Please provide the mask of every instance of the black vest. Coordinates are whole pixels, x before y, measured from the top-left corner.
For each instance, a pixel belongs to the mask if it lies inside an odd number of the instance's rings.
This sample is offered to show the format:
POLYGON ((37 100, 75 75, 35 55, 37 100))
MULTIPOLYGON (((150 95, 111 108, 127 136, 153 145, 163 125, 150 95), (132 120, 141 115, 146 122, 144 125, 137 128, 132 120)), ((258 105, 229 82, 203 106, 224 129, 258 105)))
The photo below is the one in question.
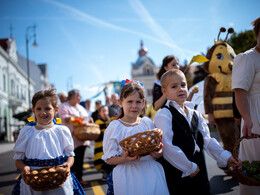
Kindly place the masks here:
POLYGON ((189 160, 195 163, 199 166, 200 171, 194 178, 186 177, 182 178, 182 172, 173 166, 167 161, 164 159, 160 159, 159 162, 163 165, 170 194, 187 194, 196 192, 200 194, 209 194, 209 185, 206 167, 203 151, 203 145, 204 143, 202 134, 198 131, 198 115, 194 111, 191 122, 191 127, 185 118, 177 109, 172 106, 164 108, 168 108, 172 115, 172 128, 174 135, 172 140, 172 144, 179 147, 184 153, 189 160), (200 149, 200 152, 194 152, 195 146, 194 140, 195 140, 200 149))

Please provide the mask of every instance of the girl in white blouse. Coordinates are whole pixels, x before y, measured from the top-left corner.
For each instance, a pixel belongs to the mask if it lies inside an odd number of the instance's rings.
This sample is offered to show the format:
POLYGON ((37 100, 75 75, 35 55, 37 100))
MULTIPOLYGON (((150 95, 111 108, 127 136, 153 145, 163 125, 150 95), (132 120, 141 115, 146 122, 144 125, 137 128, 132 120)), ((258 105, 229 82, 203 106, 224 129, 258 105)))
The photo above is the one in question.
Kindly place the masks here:
MULTIPOLYGON (((22 175, 27 173, 30 171, 44 167, 62 166, 70 169, 74 162, 73 141, 70 131, 66 126, 58 125, 56 123, 55 116, 59 108, 58 105, 58 97, 55 93, 54 89, 38 92, 33 96, 32 103, 32 110, 36 118, 36 122, 30 122, 29 125, 20 130, 19 136, 14 147, 14 156, 16 167, 22 171, 22 175)), ((51 194, 55 195, 74 194, 85 194, 83 189, 74 175, 69 172, 66 180, 62 186, 55 189, 44 191, 35 191, 23 181, 22 177, 20 176, 15 185, 12 194, 22 194, 26 195, 35 194, 51 194)))
POLYGON ((160 150, 152 152, 148 155, 142 157, 138 156, 130 157, 127 152, 124 151, 119 144, 120 141, 127 137, 137 133, 152 129, 154 128, 153 122, 147 117, 142 118, 138 117, 144 106, 144 90, 139 82, 126 80, 128 82, 122 81, 123 86, 121 91, 119 103, 121 109, 119 119, 111 122, 105 132, 103 142, 103 148, 104 154, 102 157, 103 160, 112 165, 116 165, 112 172, 112 176, 110 175, 107 180, 109 187, 107 194, 112 194, 121 195, 121 194, 128 195, 165 195, 169 194, 166 183, 163 168, 155 159, 159 158, 162 154, 162 144, 160 150))

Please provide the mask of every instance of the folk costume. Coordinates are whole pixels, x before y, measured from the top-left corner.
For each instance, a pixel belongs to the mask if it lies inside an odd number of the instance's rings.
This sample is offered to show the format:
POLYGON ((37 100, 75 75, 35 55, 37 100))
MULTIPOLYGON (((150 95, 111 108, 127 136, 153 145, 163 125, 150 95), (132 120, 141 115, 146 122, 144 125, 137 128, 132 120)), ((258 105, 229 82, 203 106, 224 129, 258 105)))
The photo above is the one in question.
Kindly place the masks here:
MULTIPOLYGON (((28 124, 32 126, 27 126, 21 129, 19 136, 15 144, 14 149, 14 159, 19 161, 19 159, 23 160, 26 165, 30 166, 31 170, 39 169, 44 167, 48 167, 59 166, 66 162, 69 156, 75 156, 73 149, 73 140, 69 129, 65 126, 55 124, 52 128, 39 130, 35 128, 35 122, 31 122, 28 124)), ((85 194, 83 189, 79 182, 76 178, 72 172, 61 187, 52 190, 44 191, 34 191, 29 185, 25 184, 24 180, 20 176, 17 180, 11 195, 21 194, 25 195, 50 194, 57 195, 72 194, 76 195, 85 194)))
POLYGON ((94 165, 96 170, 100 171, 100 170, 108 175, 112 170, 112 166, 111 166, 104 162, 101 158, 103 155, 104 154, 103 149, 103 141, 104 133, 106 129, 108 126, 109 122, 104 120, 100 118, 101 119, 96 120, 95 123, 95 124, 99 125, 101 132, 97 140, 95 140, 94 145, 94 165))
MULTIPOLYGON (((260 104, 260 53, 254 48, 249 50, 236 56, 234 63, 234 67, 232 75, 233 78, 232 83, 232 89, 240 88, 248 91, 248 98, 247 96, 248 101, 250 114, 253 125, 251 132, 256 134, 260 134, 260 110, 259 112, 260 104)), ((247 140, 243 140, 240 144, 239 153, 239 157, 242 161, 246 160, 253 161, 253 160, 260 161, 260 155, 259 151, 260 143, 260 139, 251 139, 247 140)), ((260 194, 260 186, 247 186, 240 183, 240 194, 260 194)), ((243 122, 244 124, 243 117, 241 123, 241 128, 243 128, 243 122)))
MULTIPOLYGON (((137 194, 148 195, 165 195, 169 194, 166 182, 163 168, 160 163, 159 163, 149 155, 147 155, 140 158, 140 161, 132 162, 128 162, 116 165, 112 172, 114 195, 120 195, 122 194, 127 195, 137 194)), ((145 117, 140 120, 140 123, 132 126, 126 126, 123 122, 119 120, 115 120, 111 122, 106 130, 104 135, 103 146, 104 154, 101 158, 105 161, 110 158, 116 156, 122 156, 125 152, 118 143, 125 138, 134 134, 148 130, 154 129, 154 124, 149 118, 145 117)))
POLYGON ((163 150, 163 159, 159 160, 163 165, 170 194, 210 194, 210 190, 203 150, 204 148, 217 162, 218 166, 226 168, 228 159, 231 157, 231 153, 223 149, 214 138, 211 138, 207 124, 201 114, 193 109, 194 105, 190 102, 184 102, 185 106, 188 111, 188 117, 182 108, 174 101, 168 100, 164 108, 157 113, 154 119, 155 126, 163 130, 162 142, 164 147, 163 150), (195 177, 192 178, 188 176, 196 171, 198 165, 200 170, 195 177))

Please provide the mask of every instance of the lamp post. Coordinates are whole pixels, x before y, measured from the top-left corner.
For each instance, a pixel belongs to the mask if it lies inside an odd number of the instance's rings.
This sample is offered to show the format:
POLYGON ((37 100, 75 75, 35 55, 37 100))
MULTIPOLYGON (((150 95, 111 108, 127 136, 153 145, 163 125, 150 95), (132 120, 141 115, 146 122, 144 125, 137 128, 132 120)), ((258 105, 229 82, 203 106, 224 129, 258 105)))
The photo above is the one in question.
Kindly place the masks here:
POLYGON ((28 87, 28 109, 29 107, 28 111, 31 107, 30 100, 30 76, 29 59, 29 49, 28 45, 30 40, 32 39, 30 38, 34 38, 34 42, 33 42, 32 46, 37 47, 36 38, 36 25, 32 25, 34 26, 28 26, 26 29, 26 50, 27 66, 27 71, 28 87))

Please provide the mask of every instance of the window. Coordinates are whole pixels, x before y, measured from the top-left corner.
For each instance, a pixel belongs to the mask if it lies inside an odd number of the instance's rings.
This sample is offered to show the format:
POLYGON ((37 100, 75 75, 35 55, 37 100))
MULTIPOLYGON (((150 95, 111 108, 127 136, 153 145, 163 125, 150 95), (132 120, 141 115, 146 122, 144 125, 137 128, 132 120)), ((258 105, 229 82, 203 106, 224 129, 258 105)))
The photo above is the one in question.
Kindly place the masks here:
POLYGON ((6 76, 7 75, 3 74, 3 91, 7 91, 6 86, 6 76))
POLYGON ((21 86, 20 90, 21 89, 20 93, 20 97, 23 101, 24 99, 23 95, 24 97, 23 92, 23 87, 21 86))
POLYGON ((153 69, 151 67, 147 66, 145 68, 144 66, 143 73, 144 71, 144 75, 153 75, 153 69))
POLYGON ((13 79, 11 81, 11 95, 15 95, 15 83, 13 79))
POLYGON ((17 87, 16 94, 17 98, 19 99, 19 86, 17 84, 17 86, 16 89, 17 87))

